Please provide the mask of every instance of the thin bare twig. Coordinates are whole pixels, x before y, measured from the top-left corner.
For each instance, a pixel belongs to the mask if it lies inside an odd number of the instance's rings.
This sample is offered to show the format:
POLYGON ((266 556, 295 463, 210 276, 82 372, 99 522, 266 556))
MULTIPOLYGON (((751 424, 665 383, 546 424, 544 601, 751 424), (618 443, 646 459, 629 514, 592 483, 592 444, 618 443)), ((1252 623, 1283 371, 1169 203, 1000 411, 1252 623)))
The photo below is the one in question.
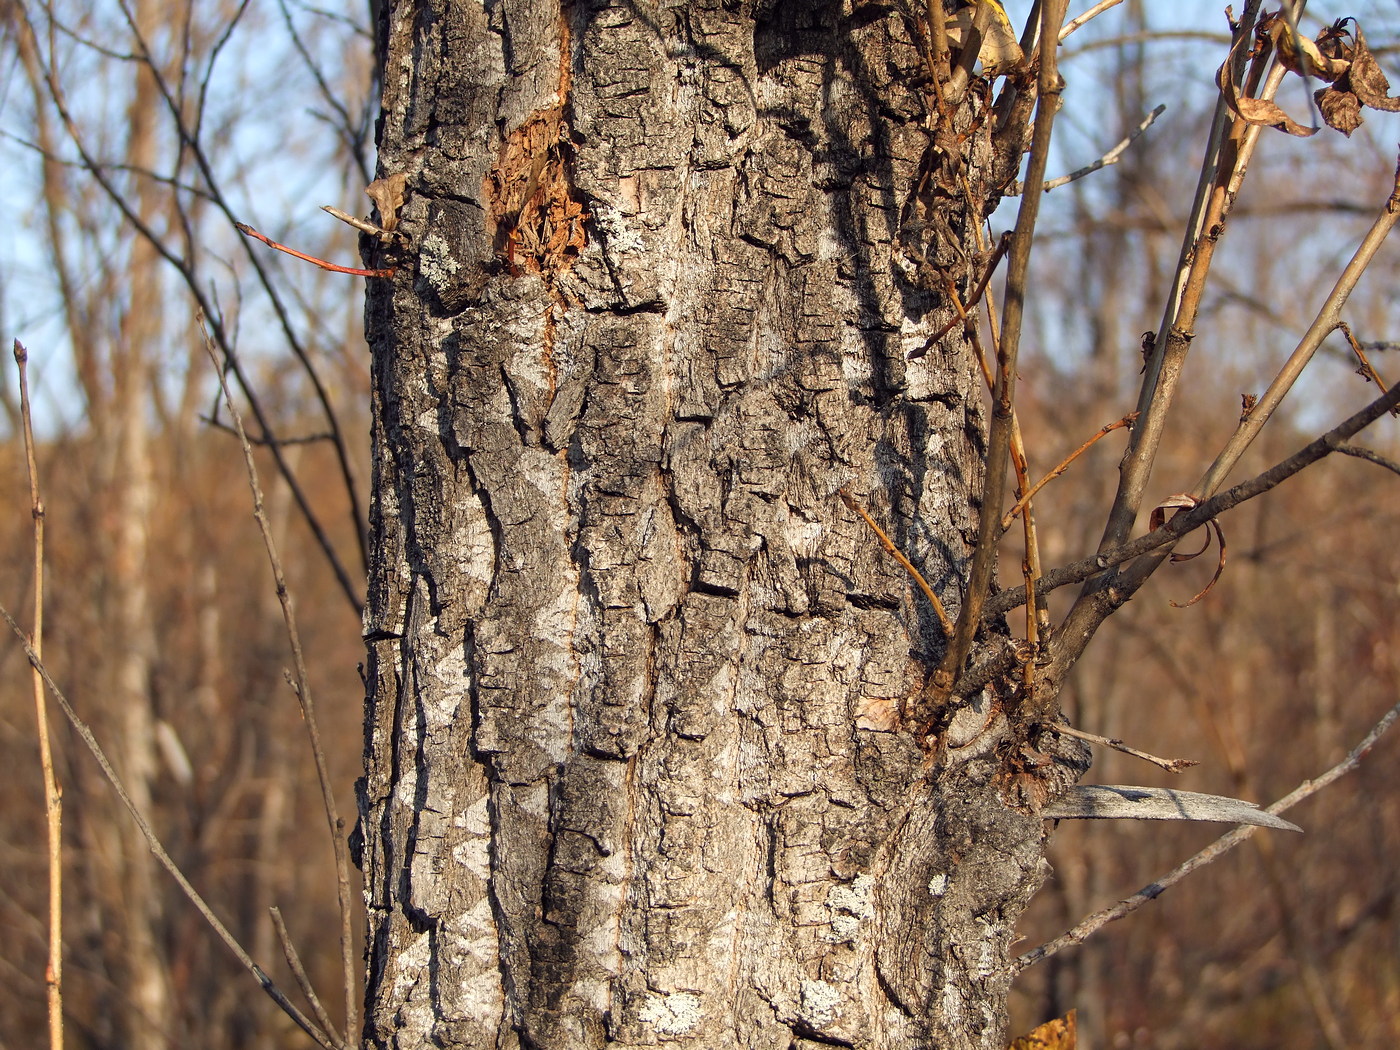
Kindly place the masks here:
MULTIPOLYGON (((257 435, 249 435, 249 442, 256 447, 265 447, 274 443, 285 447, 334 441, 334 435, 329 432, 316 433, 271 439, 257 435)), ((199 415, 199 421, 213 429, 236 435, 236 428, 219 420, 206 415, 199 415)))
POLYGON ((216 915, 169 855, 126 789, 89 726, 77 713, 51 676, 25 634, 5 607, 0 604, 0 615, 17 639, 32 667, 37 671, 72 727, 94 758, 125 809, 135 822, 153 855, 174 879, 181 890, 238 960, 255 978, 263 989, 293 1021, 325 1050, 345 1050, 290 1002, 281 990, 252 958, 216 915))
MULTIPOLYGON (((975 308, 985 292, 1000 261, 1010 246, 1011 231, 1004 231, 987 262, 981 279, 966 304, 957 304, 955 317, 948 322, 927 339, 922 347, 909 352, 908 359, 914 360, 922 357, 959 324, 967 325, 967 312, 975 308)), ((989 380, 989 388, 995 385, 989 380)))
MULTIPOLYGON (((1017 973, 1067 948, 1081 943, 1104 926, 1135 911, 1196 870, 1214 861, 1254 835, 1257 827, 1243 826, 1229 832, 1162 877, 1149 884, 1132 896, 1085 918, 1064 934, 1020 956, 1012 965, 1017 973)), ((1287 795, 1266 809, 1270 814, 1281 814, 1358 767, 1363 759, 1400 716, 1400 703, 1388 711, 1345 758, 1315 779, 1305 781, 1287 795)))
POLYGON ((342 210, 329 205, 322 205, 320 209, 361 232, 375 237, 381 240, 386 240, 392 236, 389 232, 371 222, 361 219, 342 210))
POLYGON ((897 547, 884 531, 844 487, 838 489, 838 494, 847 507, 862 518, 866 524, 877 536, 882 546, 905 570, 915 581, 931 605, 943 628, 946 637, 952 630, 952 624, 936 594, 919 571, 897 547))
POLYGON ((1008 529, 1017 515, 1026 507, 1037 493, 1047 484, 1064 473, 1077 457, 1083 454, 1098 441, 1111 432, 1130 425, 1136 420, 1138 413, 1132 412, 1120 419, 1102 427, 1092 436, 1072 452, 1058 465, 1027 491, 1007 513, 1002 520, 1002 531, 1008 529))
POLYGON ((1185 769, 1199 764, 1198 760, 1161 758, 1127 745, 1120 739, 1105 737, 1083 731, 1065 724, 1056 724, 1049 727, 1052 731, 1106 747, 1151 763, 1173 773, 1179 773, 1185 769))
MULTIPOLYGON (((1074 171, 1044 182, 1044 190, 1048 192, 1078 180, 1106 167, 1117 164, 1130 145, 1145 132, 1166 109, 1165 104, 1160 104, 1126 137, 1098 159, 1074 171)), ((1019 195, 1025 186, 1020 182, 1015 182, 1007 192, 1008 195, 1019 195)), ((1115 4, 1122 0, 1114 0, 1115 4)))
POLYGON ((326 261, 281 244, 264 235, 245 223, 234 222, 234 226, 240 233, 253 238, 275 249, 312 264, 328 271, 356 276, 385 278, 392 277, 395 272, 393 268, 373 269, 346 267, 326 261))
POLYGON ((217 349, 200 315, 198 319, 206 350, 216 370, 227 409, 238 433, 253 501, 253 509, 272 570, 295 668, 294 690, 300 705, 314 760, 330 835, 337 876, 337 890, 341 921, 342 976, 346 1003, 346 1044, 355 1039, 358 1026, 358 1011, 356 997, 348 854, 344 825, 339 815, 324 750, 298 628, 279 553, 263 504, 263 496, 252 451, 241 416, 236 408, 217 355, 217 349))
MULTIPOLYGON (((62 1000, 62 794, 55 775, 43 678, 35 667, 30 669, 36 716, 36 728, 44 790, 46 822, 49 904, 49 953, 45 977, 50 1050, 62 1050, 64 1039, 62 1000)), ((21 424, 33 520, 33 595, 31 644, 36 655, 42 656, 44 613, 44 549, 46 509, 40 489, 27 376, 28 351, 17 338, 12 346, 17 367, 21 424)))
POLYGON ((1346 444, 1338 444, 1334 451, 1371 462, 1384 468, 1400 476, 1400 464, 1368 448, 1346 444))
POLYGON ((1344 321, 1338 321, 1336 328, 1342 332, 1359 363, 1359 373, 1371 382, 1375 384, 1380 391, 1384 392, 1389 388, 1369 360, 1362 343, 1356 339, 1349 325, 1344 321))
POLYGON ((271 905, 269 912, 284 953, 284 957, 299 987, 311 1008, 319 1024, 328 1032, 334 1032, 334 1026, 318 996, 306 972, 299 955, 292 942, 279 908, 271 905))
POLYGON ((1067 23, 1060 31, 1058 40, 1062 43, 1073 33, 1083 25, 1092 19, 1122 2, 1122 0, 1102 0, 1096 5, 1067 23))

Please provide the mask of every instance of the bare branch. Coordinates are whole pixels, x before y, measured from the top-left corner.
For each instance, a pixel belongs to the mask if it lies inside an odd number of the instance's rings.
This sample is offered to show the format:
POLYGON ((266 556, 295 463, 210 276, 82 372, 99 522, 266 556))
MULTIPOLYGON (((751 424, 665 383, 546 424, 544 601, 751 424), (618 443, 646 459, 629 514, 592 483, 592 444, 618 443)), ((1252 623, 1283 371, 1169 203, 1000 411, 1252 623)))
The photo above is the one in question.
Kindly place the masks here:
MULTIPOLYGON (((1132 896, 1085 918, 1064 934, 1020 956, 1013 965, 1017 973, 1067 948, 1081 943, 1104 926, 1135 911, 1196 870, 1212 862, 1253 836, 1258 829, 1253 826, 1243 826, 1229 832, 1162 877, 1144 887, 1132 896)), ((1267 813, 1276 815, 1285 812, 1358 767, 1361 761, 1400 716, 1400 703, 1388 711, 1345 758, 1315 779, 1305 781, 1283 798, 1267 808, 1267 813)))
POLYGON ((1368 448, 1347 444, 1340 444, 1335 447, 1334 451, 1357 458, 1362 459, 1383 467, 1400 476, 1400 464, 1368 448))
MULTIPOLYGON (((1035 189, 1023 196, 1010 247, 1001 337, 998 347, 998 377, 992 401, 992 415, 977 541, 966 591, 952 638, 934 678, 933 705, 941 706, 967 657, 992 580, 995 564, 1007 465, 1009 461, 1017 363, 1033 238, 1038 216, 1053 127, 1063 85, 1056 63, 1058 46, 1042 47, 1039 74, 1039 95, 1026 183, 1035 189)), ((1042 0, 1039 38, 1045 42, 1055 42, 1068 0, 1042 0)))
POLYGON ((1123 0, 1101 0, 1096 5, 1067 23, 1060 31, 1058 39, 1062 43, 1073 33, 1083 25, 1095 17, 1118 5, 1123 0))
POLYGON ((136 806, 87 723, 81 719, 50 675, 39 656, 7 609, 0 605, 0 615, 17 638, 31 665, 39 674, 76 733, 93 756, 124 807, 135 822, 153 855, 174 879, 181 890, 238 960, 257 980, 264 990, 298 1026, 326 1050, 344 1050, 294 1006, 265 972, 252 959, 247 952, 216 915, 168 854, 144 816, 136 806))
MULTIPOLYGON (((1038 582, 1038 590, 1043 593, 1066 585, 1082 581, 1117 566, 1174 544, 1178 539, 1232 508, 1271 489, 1334 451, 1340 451, 1345 441, 1400 404, 1400 386, 1393 389, 1275 466, 1175 516, 1162 527, 1095 555, 1047 572, 1038 582)), ((1017 588, 998 593, 986 602, 984 617, 1002 615, 1026 602, 1024 588, 1017 588)), ((1119 605, 1131 595, 1120 591, 1115 596, 1119 605)))
MULTIPOLYGON (((1068 174, 1044 182, 1044 190, 1048 192, 1061 187, 1111 165, 1117 164, 1130 145, 1145 132, 1166 109, 1165 104, 1160 104, 1125 138, 1098 159, 1068 174)), ((1024 184, 1016 181, 1007 192, 1008 196, 1020 195, 1024 188, 1024 184)), ((1122 0, 1114 0, 1115 4, 1122 0)))
POLYGON ((346 1003, 346 1041, 353 1039, 358 1027, 352 924, 348 854, 344 825, 339 815, 321 736, 299 632, 277 545, 263 505, 263 496, 250 443, 219 363, 216 347, 200 315, 198 319, 206 350, 216 370, 226 405, 240 438, 255 515, 273 573, 276 592, 293 658, 295 673, 295 689, 307 731, 317 774, 335 862, 341 923, 342 976, 346 1003))
POLYGON ((1185 769, 1199 764, 1197 760, 1181 759, 1164 759, 1126 745, 1121 739, 1105 737, 1083 731, 1066 724, 1057 724, 1049 727, 1052 731, 1106 747, 1151 763, 1173 773, 1179 773, 1185 769))
POLYGON ((1391 194, 1376 219, 1321 306, 1309 328, 1266 391, 1240 425, 1197 485, 1194 494, 1202 496, 1213 493, 1235 465, 1292 387, 1327 335, 1336 329, 1341 320, 1340 313, 1356 284, 1373 260, 1381 245, 1400 218, 1400 158, 1397 163, 1391 194))
MULTIPOLYGON (((272 920, 287 963, 299 987, 316 1017, 319 1024, 329 1033, 335 1033, 334 1025, 319 998, 306 972, 299 955, 292 942, 279 908, 273 905, 269 911, 272 920)), ((342 1043, 347 1042, 337 1034, 337 1040, 342 1043)))
MULTIPOLYGON (((1192 338, 1196 313, 1220 231, 1234 199, 1228 190, 1248 163, 1244 125, 1231 125, 1223 93, 1218 99, 1194 199, 1164 311, 1147 362, 1136 407, 1140 415, 1120 471, 1120 481, 1100 545, 1101 550, 1124 542, 1129 536, 1141 506, 1165 423, 1192 338)), ((1235 33, 1241 39, 1252 31, 1262 0, 1248 0, 1235 33)), ((1243 76, 1242 57, 1226 60, 1236 62, 1230 76, 1243 76)))

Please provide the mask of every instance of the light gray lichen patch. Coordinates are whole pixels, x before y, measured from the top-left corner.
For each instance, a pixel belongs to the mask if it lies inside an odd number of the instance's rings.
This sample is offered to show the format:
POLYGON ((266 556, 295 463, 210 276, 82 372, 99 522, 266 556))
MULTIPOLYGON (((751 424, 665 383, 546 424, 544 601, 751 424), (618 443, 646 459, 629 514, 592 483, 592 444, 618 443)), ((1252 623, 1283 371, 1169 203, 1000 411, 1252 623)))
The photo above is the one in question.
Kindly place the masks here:
POLYGON ((870 897, 875 880, 867 874, 860 874, 848 885, 834 886, 828 895, 826 905, 830 916, 829 923, 830 929, 826 939, 835 942, 846 942, 854 940, 864 919, 869 918, 873 913, 870 897))
POLYGON ((427 283, 440 297, 455 287, 461 264, 446 239, 435 231, 429 233, 423 240, 420 251, 419 264, 420 272, 427 283))
POLYGON ((828 1026, 839 1016, 840 994, 833 986, 824 981, 807 979, 801 983, 801 1019, 818 1029, 828 1026))
POLYGON ((702 1020, 701 999, 692 993, 676 992, 663 995, 650 995, 639 1012, 640 1019, 661 1035, 676 1036, 683 1035, 694 1029, 702 1020))

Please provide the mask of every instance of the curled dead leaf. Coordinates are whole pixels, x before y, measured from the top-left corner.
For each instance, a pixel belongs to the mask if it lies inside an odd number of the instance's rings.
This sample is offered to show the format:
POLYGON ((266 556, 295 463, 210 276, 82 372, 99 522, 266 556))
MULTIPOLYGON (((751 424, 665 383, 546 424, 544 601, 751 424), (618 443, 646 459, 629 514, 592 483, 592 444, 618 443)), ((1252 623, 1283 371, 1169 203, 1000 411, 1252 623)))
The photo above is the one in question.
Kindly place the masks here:
POLYGON ((1389 82, 1367 45, 1361 27, 1357 23, 1355 35, 1356 39, 1353 58, 1346 76, 1347 84, 1362 104, 1371 108, 1391 112, 1400 111, 1400 98, 1389 97, 1389 82))
POLYGON ((1179 493, 1168 497, 1151 510, 1149 521, 1149 530, 1154 531, 1161 527, 1166 522, 1166 511, 1188 509, 1197 505, 1199 501, 1189 494, 1179 493))
POLYGON ((1323 50, 1322 41, 1333 27, 1324 30, 1317 42, 1295 32, 1280 12, 1271 15, 1262 20, 1256 33, 1256 37, 1271 39, 1281 62, 1289 71, 1305 76, 1315 77, 1331 83, 1346 72, 1350 64, 1349 55, 1323 50))
POLYGON ((365 190, 379 212, 381 229, 387 233, 391 233, 396 229, 399 219, 398 213, 405 203, 406 195, 407 176, 403 173, 395 173, 374 181, 365 190))
MULTIPOLYGON (((1293 73, 1326 81, 1331 85, 1313 94, 1324 123, 1348 136, 1363 122, 1363 107, 1393 112, 1400 111, 1400 97, 1391 97, 1389 82, 1366 42, 1363 30, 1353 17, 1343 18, 1324 28, 1313 41, 1299 35, 1279 13, 1262 20, 1255 36, 1260 46, 1253 52, 1257 64, 1271 45, 1281 64, 1293 73)), ((1232 113, 1249 123, 1271 127, 1299 137, 1311 136, 1319 129, 1302 127, 1273 101, 1242 96, 1229 73, 1243 39, 1237 39, 1216 78, 1232 113)))
POLYGON ((1236 52, 1248 38, 1240 34, 1232 46, 1229 56, 1217 72, 1217 81, 1230 111, 1247 123, 1275 128, 1297 137, 1311 137, 1318 129, 1301 126, 1272 100, 1252 98, 1240 94, 1232 73, 1236 52))
POLYGON ((1360 101, 1354 93, 1333 87, 1318 90, 1314 96, 1322 116, 1327 125, 1349 137, 1353 131, 1363 123, 1360 101))
MULTIPOLYGON (((1226 558, 1226 543, 1223 531, 1217 520, 1213 518, 1206 524, 1209 530, 1205 542, 1199 551, 1185 554, 1173 553, 1169 559, 1174 563, 1189 561, 1205 553, 1210 543, 1210 533, 1214 534, 1218 549, 1218 560, 1215 572, 1205 587, 1188 601, 1181 604, 1173 600, 1168 603, 1174 608, 1187 608, 1197 603, 1210 592, 1223 574, 1226 558)), ((1166 522, 1168 509, 1179 511, 1197 506, 1200 501, 1189 494, 1174 494, 1153 508, 1149 518, 1149 529, 1155 531, 1166 522)))

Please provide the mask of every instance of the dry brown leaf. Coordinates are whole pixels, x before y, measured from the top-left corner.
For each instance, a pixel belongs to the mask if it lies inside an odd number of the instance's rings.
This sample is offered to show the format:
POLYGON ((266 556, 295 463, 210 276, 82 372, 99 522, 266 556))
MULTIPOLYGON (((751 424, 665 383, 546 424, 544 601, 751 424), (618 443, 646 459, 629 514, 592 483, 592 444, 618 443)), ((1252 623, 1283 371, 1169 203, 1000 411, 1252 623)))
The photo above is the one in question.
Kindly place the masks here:
MULTIPOLYGON (((1211 579, 1202 590, 1185 603, 1179 603, 1173 600, 1168 603, 1174 608, 1186 608, 1195 604, 1205 597, 1214 587, 1222 575, 1226 562, 1226 543, 1222 528, 1216 519, 1211 519, 1209 525, 1215 534, 1218 546, 1218 560, 1216 569, 1211 579)), ((1173 554, 1172 561, 1187 560, 1205 551, 1205 547, 1196 555, 1180 556, 1173 554)))
POLYGON ((1235 52, 1247 38, 1243 37, 1232 46, 1230 54, 1217 72, 1217 82, 1231 111, 1247 123, 1275 128, 1297 137, 1308 137, 1316 133, 1317 128, 1308 128, 1298 124, 1277 104, 1269 100, 1241 97, 1231 74, 1235 52))
POLYGON ((1026 1035, 1013 1041, 1009 1050, 1077 1050, 1077 1012, 1072 1009, 1063 1018, 1055 1019, 1042 1024, 1026 1035))
POLYGON ((1196 506, 1199 501, 1194 497, 1188 494, 1174 494, 1165 499, 1151 511, 1149 522, 1149 530, 1154 531, 1162 526, 1166 520, 1166 511, 1170 509, 1175 510, 1186 509, 1196 506))
MULTIPOLYGON (((1015 32, 1004 10, 998 4, 994 8, 990 23, 980 42, 978 60, 989 77, 1006 72, 1021 62, 1024 57, 1015 32)), ((948 19, 946 25, 947 38, 952 47, 959 48, 972 27, 977 7, 973 4, 961 9, 948 19)))
POLYGON ((1316 133, 1319 128, 1302 126, 1295 121, 1279 106, 1271 100, 1247 98, 1236 98, 1232 107, 1237 114, 1248 123, 1274 128, 1296 137, 1309 137, 1316 133))
POLYGON ((405 202, 407 178, 404 173, 395 173, 370 183, 365 191, 375 205, 379 213, 381 228, 387 233, 393 233, 398 223, 398 214, 405 202))
POLYGON ((1363 105, 1383 111, 1400 111, 1400 98, 1389 97, 1389 82, 1367 45, 1359 23, 1356 27, 1356 41, 1353 58, 1346 79, 1351 91, 1355 94, 1363 105))
POLYGON ((1360 101, 1356 95, 1349 91, 1339 90, 1336 86, 1318 90, 1314 96, 1322 116, 1327 125, 1349 137, 1353 131, 1363 123, 1360 101))
POLYGON ((1302 36, 1297 37, 1279 12, 1261 22, 1258 32, 1259 37, 1268 37, 1273 41, 1280 61, 1287 69, 1297 74, 1315 77, 1331 83, 1347 72, 1350 62, 1345 55, 1327 53, 1320 45, 1324 38, 1331 39, 1329 30, 1325 29, 1317 42, 1302 36))

